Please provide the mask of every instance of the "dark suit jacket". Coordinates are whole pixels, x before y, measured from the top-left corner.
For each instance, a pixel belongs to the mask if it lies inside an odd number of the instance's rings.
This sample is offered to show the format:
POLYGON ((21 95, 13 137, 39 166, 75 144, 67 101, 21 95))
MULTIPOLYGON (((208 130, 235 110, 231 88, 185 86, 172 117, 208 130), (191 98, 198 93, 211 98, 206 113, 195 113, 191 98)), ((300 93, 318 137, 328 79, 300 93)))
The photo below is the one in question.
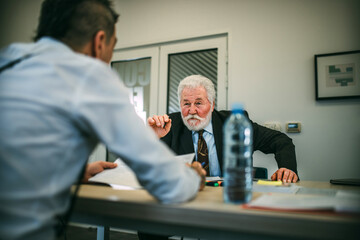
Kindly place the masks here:
MULTIPOLYGON (((297 168, 295 151, 295 147, 290 138, 285 134, 262 126, 255 123, 250 120, 253 127, 253 152, 259 150, 265 154, 274 153, 279 168, 284 167, 292 170, 297 174, 297 168)), ((194 153, 194 150, 192 138, 192 133, 184 124, 180 112, 168 114, 172 121, 172 126, 170 132, 165 136, 161 140, 167 144, 175 153, 179 155, 191 153, 194 153)), ((230 116, 231 112, 229 111, 218 111, 214 110, 212 114, 212 123, 215 142, 221 173, 223 173, 222 166, 223 168, 223 126, 226 119, 230 116)), ((247 117, 247 113, 245 112, 247 117)))

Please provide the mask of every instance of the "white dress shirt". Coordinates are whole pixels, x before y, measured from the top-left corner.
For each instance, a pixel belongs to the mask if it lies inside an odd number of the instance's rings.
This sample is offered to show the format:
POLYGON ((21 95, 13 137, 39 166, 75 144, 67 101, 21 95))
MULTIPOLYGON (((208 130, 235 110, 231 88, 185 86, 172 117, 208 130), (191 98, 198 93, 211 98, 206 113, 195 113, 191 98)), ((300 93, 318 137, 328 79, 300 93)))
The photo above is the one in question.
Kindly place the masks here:
POLYGON ((75 183, 81 170, 95 146, 100 142, 104 143, 110 151, 121 157, 124 161, 136 174, 140 183, 156 198, 163 203, 183 202, 193 198, 197 193, 201 180, 194 171, 175 159, 174 155, 138 117, 128 98, 128 91, 121 82, 116 73, 112 71, 108 65, 99 60, 72 51, 69 47, 58 41, 50 38, 43 38, 35 43, 25 44, 14 44, 0 52, 0 67, 30 53, 30 57, 0 73, 0 226, 0 238, 9 239, 50 239, 54 237, 54 216, 63 213, 69 205, 71 184, 75 183))

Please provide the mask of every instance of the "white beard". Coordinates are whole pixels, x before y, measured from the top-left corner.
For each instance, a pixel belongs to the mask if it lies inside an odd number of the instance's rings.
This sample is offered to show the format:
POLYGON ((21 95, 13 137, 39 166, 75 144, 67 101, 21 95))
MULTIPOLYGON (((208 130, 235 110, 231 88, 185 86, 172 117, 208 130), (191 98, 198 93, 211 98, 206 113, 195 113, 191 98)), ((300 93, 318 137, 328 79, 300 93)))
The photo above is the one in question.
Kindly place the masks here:
POLYGON ((197 115, 198 114, 192 115, 190 114, 187 116, 185 118, 181 112, 182 119, 186 127, 191 131, 198 131, 205 128, 209 123, 211 119, 212 113, 213 112, 209 111, 205 118, 202 118, 197 115), (199 125, 195 125, 198 121, 199 120, 201 121, 197 124, 199 125), (192 120, 189 120, 190 119, 192 120))

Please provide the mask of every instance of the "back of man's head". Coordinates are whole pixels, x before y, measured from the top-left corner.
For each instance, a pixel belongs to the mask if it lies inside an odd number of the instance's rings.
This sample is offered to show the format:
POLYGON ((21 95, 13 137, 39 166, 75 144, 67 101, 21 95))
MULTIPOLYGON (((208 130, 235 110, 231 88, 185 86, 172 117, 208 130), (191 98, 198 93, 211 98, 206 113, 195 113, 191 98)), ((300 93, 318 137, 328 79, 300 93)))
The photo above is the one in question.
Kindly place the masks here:
POLYGON ((36 41, 45 36, 54 38, 64 42, 74 48, 79 48, 89 42, 99 30, 103 30, 106 34, 107 42, 114 33, 114 27, 119 15, 113 10, 111 0, 45 0, 42 5, 37 31, 34 40, 36 41))

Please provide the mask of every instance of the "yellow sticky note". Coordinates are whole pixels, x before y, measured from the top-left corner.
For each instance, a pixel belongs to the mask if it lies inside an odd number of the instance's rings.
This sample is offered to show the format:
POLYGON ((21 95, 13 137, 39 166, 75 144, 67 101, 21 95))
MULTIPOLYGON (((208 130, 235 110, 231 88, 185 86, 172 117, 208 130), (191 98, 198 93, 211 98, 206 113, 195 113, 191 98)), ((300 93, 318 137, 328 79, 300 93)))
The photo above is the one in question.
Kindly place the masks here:
POLYGON ((282 185, 282 181, 269 181, 263 180, 259 180, 258 179, 257 184, 263 185, 267 185, 278 186, 282 185))

